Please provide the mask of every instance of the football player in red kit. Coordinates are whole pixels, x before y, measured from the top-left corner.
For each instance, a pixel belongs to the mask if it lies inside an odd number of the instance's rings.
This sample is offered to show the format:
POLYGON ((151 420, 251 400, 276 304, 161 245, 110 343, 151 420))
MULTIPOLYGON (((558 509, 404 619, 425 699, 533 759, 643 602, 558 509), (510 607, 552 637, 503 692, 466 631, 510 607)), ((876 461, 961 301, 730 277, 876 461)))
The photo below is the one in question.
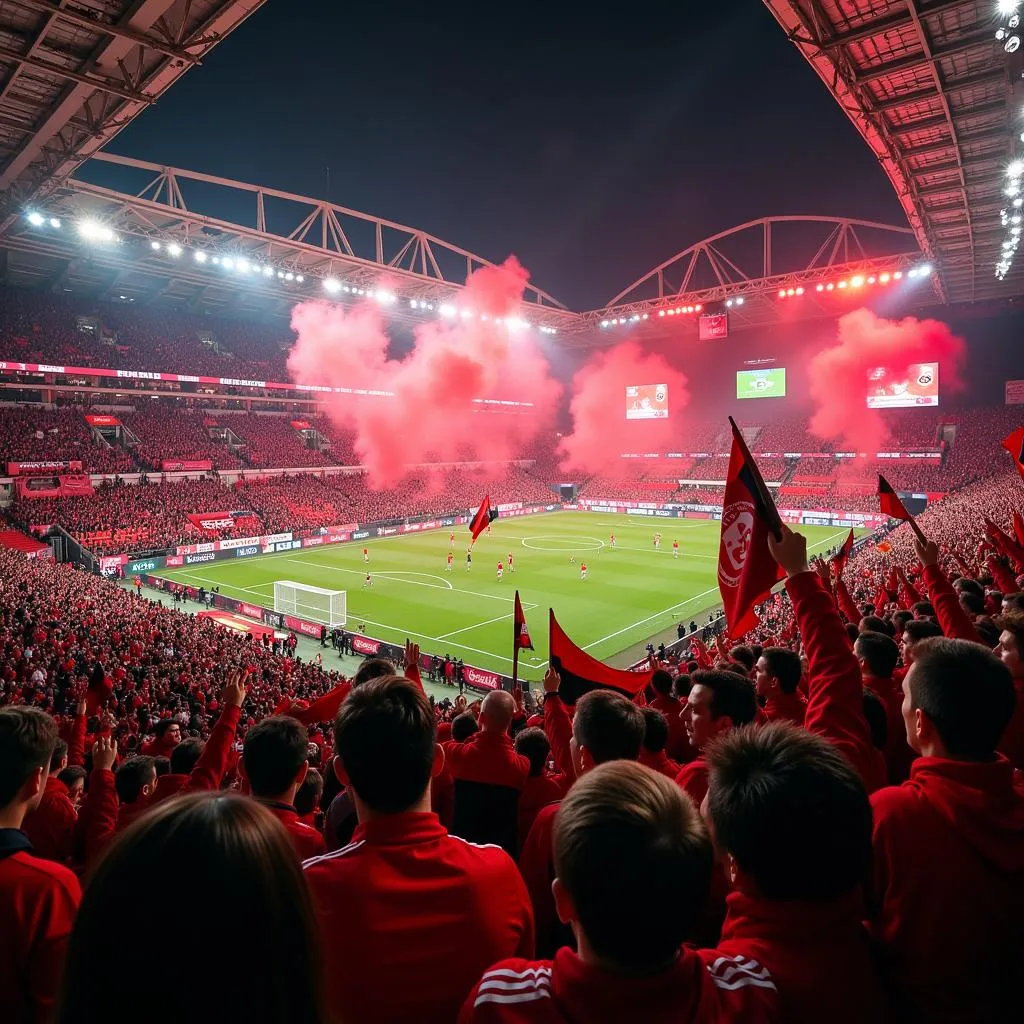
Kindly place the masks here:
POLYGON ((446 572, 451 572, 453 563, 453 554, 450 550, 447 555, 446 572))
POLYGON ((678 540, 673 540, 673 557, 677 559, 679 556, 679 544, 678 540))
POLYGON ((497 571, 496 569, 498 583, 502 580, 504 571, 503 563, 499 561, 497 564, 497 571))
POLYGON ((512 552, 509 552, 507 561, 508 569, 510 573, 514 573, 515 571, 512 552))
POLYGON ((364 563, 369 563, 369 557, 368 548, 364 547, 362 554, 364 563))

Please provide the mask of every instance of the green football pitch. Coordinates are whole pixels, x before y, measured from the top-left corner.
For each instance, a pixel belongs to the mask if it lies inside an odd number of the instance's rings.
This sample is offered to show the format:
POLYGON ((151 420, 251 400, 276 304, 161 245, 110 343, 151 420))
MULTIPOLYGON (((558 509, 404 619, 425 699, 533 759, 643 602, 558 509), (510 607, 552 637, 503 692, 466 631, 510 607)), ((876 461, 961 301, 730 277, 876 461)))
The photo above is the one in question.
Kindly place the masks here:
MULTIPOLYGON (((548 609, 553 608, 565 632, 593 656, 621 665, 629 661, 623 654, 636 647, 640 658, 644 641, 672 631, 681 619, 698 621, 719 604, 716 574, 720 526, 717 521, 645 519, 602 513, 560 512, 497 520, 474 546, 472 569, 466 570, 467 528, 456 528, 453 567, 446 572, 449 529, 298 550, 166 571, 156 574, 195 586, 218 587, 224 595, 272 608, 274 580, 286 580, 347 592, 348 628, 399 645, 409 637, 427 652, 454 656, 481 668, 510 673, 514 590, 519 590, 536 650, 521 653, 520 676, 529 681, 539 680, 547 663, 548 609), (362 547, 368 547, 373 586, 366 588, 362 547), (496 581, 497 561, 505 562, 504 580, 496 581), (663 532, 660 550, 653 548, 654 531, 663 532), (672 540, 679 540, 680 558, 673 558, 672 540), (581 580, 580 563, 587 565, 588 579, 581 580), (508 554, 513 555, 515 572, 508 572, 508 554)), ((821 552, 841 542, 848 530, 828 527, 800 526, 812 552, 821 552)))

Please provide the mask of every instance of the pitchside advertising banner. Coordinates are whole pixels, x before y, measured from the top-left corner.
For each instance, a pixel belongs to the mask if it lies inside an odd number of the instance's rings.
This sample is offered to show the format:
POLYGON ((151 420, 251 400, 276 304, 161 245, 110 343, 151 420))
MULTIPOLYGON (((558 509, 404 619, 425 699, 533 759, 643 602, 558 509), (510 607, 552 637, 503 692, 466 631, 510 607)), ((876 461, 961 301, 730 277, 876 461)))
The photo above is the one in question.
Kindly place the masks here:
POLYGON ((162 469, 164 472, 199 471, 208 471, 212 470, 213 466, 212 460, 162 460, 162 469))
POLYGON ((1007 380, 1005 383, 1005 404, 1010 405, 1017 405, 1024 404, 1024 380, 1007 380))

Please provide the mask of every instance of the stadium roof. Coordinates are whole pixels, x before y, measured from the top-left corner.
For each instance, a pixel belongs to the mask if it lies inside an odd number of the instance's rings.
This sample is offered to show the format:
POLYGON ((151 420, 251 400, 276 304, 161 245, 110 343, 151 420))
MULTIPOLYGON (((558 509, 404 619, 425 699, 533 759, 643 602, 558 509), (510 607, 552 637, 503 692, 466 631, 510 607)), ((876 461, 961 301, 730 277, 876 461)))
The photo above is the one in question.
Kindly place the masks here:
POLYGON ((185 72, 201 63, 203 57, 262 4, 262 0, 8 0, 0 5, 0 234, 24 204, 62 183, 85 159, 105 145, 138 114, 154 102, 185 72))
POLYGON ((954 302, 1007 297, 1024 293, 1024 258, 1019 259, 1003 281, 994 274, 1005 235, 999 211, 1005 206, 1006 169, 1017 147, 1022 98, 1012 99, 1013 84, 1021 81, 1021 51, 1009 56, 997 37, 997 0, 763 0, 792 41, 809 62, 877 156, 897 192, 921 251, 937 263, 942 297, 954 302))

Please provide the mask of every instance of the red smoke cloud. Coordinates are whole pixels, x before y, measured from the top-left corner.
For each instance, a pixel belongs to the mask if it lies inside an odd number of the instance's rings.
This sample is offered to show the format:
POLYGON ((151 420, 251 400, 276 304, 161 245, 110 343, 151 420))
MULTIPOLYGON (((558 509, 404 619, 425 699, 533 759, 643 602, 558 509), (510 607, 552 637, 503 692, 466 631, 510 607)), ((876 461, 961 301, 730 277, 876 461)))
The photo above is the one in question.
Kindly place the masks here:
POLYGON ((658 354, 643 352, 635 342, 627 342, 594 356, 573 378, 570 409, 573 425, 572 433, 562 439, 559 450, 563 468, 595 472, 612 469, 625 473, 640 467, 638 463, 620 458, 625 453, 665 452, 676 448, 683 431, 681 415, 689 400, 686 377, 658 354), (626 420, 626 386, 667 383, 669 417, 657 420, 626 420))
POLYGON ((816 408, 810 423, 810 430, 821 438, 840 441, 851 451, 875 453, 890 434, 879 411, 867 408, 869 372, 882 367, 895 379, 905 379, 910 366, 917 363, 939 362, 939 385, 944 393, 961 388, 960 370, 965 354, 965 343, 940 321, 909 318, 899 321, 880 318, 867 309, 859 309, 840 318, 838 322, 838 344, 819 353, 812 359, 809 369, 809 389, 816 408))
POLYGON ((395 393, 389 398, 324 394, 328 414, 340 425, 355 430, 355 449, 374 486, 385 487, 403 475, 408 464, 429 461, 481 460, 504 461, 515 457, 527 441, 553 420, 562 386, 550 376, 549 368, 529 328, 512 329, 494 320, 518 316, 528 274, 512 256, 501 267, 483 268, 470 275, 458 305, 477 316, 431 322, 415 327, 413 351, 399 359, 388 358, 389 341, 382 312, 372 299, 352 308, 325 302, 302 302, 293 309, 291 323, 298 336, 287 363, 295 382, 383 390, 395 393), (492 414, 473 399, 502 398, 535 403, 526 415, 492 414))

